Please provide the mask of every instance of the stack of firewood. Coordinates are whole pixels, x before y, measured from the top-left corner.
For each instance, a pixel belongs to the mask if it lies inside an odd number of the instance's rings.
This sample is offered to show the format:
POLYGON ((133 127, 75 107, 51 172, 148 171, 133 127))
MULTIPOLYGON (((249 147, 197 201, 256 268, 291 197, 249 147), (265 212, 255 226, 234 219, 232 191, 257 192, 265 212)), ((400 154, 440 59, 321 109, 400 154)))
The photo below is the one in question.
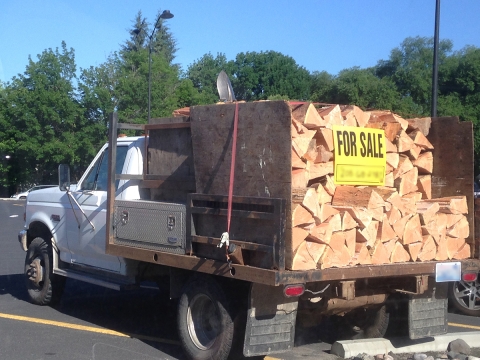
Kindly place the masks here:
POLYGON ((292 270, 320 269, 349 266, 360 264, 383 264, 414 261, 461 259, 470 257, 470 246, 465 240, 469 235, 469 225, 465 215, 468 210, 465 196, 431 199, 431 176, 433 168, 433 147, 426 137, 430 127, 430 118, 404 119, 388 111, 373 111, 365 112, 355 106, 331 105, 317 108, 311 103, 293 103, 289 103, 292 113, 292 270), (387 160, 385 186, 378 187, 366 186, 336 186, 333 181, 334 157, 333 125, 355 126, 381 129, 385 130, 387 160))

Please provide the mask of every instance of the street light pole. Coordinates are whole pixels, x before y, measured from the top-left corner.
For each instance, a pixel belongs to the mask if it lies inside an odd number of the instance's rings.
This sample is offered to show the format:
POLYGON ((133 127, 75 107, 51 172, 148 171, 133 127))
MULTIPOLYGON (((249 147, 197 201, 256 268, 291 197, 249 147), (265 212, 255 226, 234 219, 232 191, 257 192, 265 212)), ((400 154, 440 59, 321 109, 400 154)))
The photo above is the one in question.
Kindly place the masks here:
POLYGON ((436 0, 435 22, 434 39, 434 48, 433 63, 432 84, 431 113, 431 117, 437 117, 437 108, 438 86, 438 57, 439 35, 440 9, 440 0, 436 0))
POLYGON ((153 50, 152 47, 152 41, 154 34, 159 27, 160 25, 160 19, 168 19, 173 18, 174 15, 168 10, 164 10, 162 14, 158 16, 154 27, 150 36, 149 37, 149 57, 148 62, 149 66, 148 71, 148 122, 146 123, 150 123, 151 113, 151 55, 153 50))

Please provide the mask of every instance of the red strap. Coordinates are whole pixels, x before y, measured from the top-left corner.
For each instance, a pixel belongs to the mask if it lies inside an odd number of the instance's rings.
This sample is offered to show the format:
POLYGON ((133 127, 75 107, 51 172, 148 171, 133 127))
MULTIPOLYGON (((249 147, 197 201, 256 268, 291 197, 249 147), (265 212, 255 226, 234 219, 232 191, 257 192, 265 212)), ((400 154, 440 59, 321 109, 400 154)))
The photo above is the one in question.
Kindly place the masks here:
POLYGON ((227 232, 231 231, 230 230, 231 215, 232 205, 233 187, 234 181, 235 166, 236 156, 237 131, 238 127, 238 112, 239 108, 238 106, 238 102, 236 102, 235 107, 234 125, 233 134, 232 153, 231 162, 230 177, 229 184, 228 203, 227 226, 227 232))

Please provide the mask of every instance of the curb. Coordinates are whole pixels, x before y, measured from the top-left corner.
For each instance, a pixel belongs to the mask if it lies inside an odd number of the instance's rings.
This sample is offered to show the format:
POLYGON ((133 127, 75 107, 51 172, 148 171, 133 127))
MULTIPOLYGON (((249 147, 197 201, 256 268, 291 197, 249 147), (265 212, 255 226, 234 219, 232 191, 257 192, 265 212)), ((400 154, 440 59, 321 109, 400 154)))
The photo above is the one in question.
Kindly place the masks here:
POLYGON ((413 340, 402 338, 389 340, 383 339, 369 339, 341 341, 335 342, 331 348, 331 354, 339 356, 343 358, 350 358, 362 353, 370 355, 384 354, 391 352, 396 354, 403 353, 420 353, 436 351, 446 351, 449 343, 454 340, 458 339, 462 339, 471 347, 480 347, 480 331, 474 332, 460 332, 436 336, 423 339, 413 340))

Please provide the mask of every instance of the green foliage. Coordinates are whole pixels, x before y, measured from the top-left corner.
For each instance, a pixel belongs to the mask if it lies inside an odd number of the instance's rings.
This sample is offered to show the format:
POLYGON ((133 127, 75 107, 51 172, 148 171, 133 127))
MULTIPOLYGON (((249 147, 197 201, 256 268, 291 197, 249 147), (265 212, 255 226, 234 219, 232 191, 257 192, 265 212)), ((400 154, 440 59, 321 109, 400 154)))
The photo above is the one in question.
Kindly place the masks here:
POLYGON ((234 72, 234 64, 232 61, 228 62, 224 54, 218 53, 215 58, 209 52, 189 66, 186 72, 186 78, 190 80, 195 88, 197 89, 200 95, 200 104, 210 104, 218 101, 219 97, 216 85, 217 76, 223 69, 230 77, 234 72))
POLYGON ((264 100, 273 95, 282 94, 291 99, 302 100, 308 100, 310 93, 310 73, 304 68, 298 65, 293 58, 274 51, 240 53, 236 57, 232 83, 237 99, 249 101, 260 100, 264 100))
POLYGON ((5 103, 4 113, 11 125, 3 137, 8 144, 16 144, 8 150, 12 152, 12 163, 9 171, 16 175, 9 178, 18 183, 55 183, 57 176, 56 171, 59 163, 66 163, 76 167, 85 167, 96 149, 95 135, 99 130, 91 131, 89 124, 83 115, 83 111, 77 100, 73 85, 76 69, 73 49, 68 49, 63 41, 61 51, 49 49, 40 54, 36 63, 31 58, 24 74, 17 76, 7 88, 3 99, 5 103))

